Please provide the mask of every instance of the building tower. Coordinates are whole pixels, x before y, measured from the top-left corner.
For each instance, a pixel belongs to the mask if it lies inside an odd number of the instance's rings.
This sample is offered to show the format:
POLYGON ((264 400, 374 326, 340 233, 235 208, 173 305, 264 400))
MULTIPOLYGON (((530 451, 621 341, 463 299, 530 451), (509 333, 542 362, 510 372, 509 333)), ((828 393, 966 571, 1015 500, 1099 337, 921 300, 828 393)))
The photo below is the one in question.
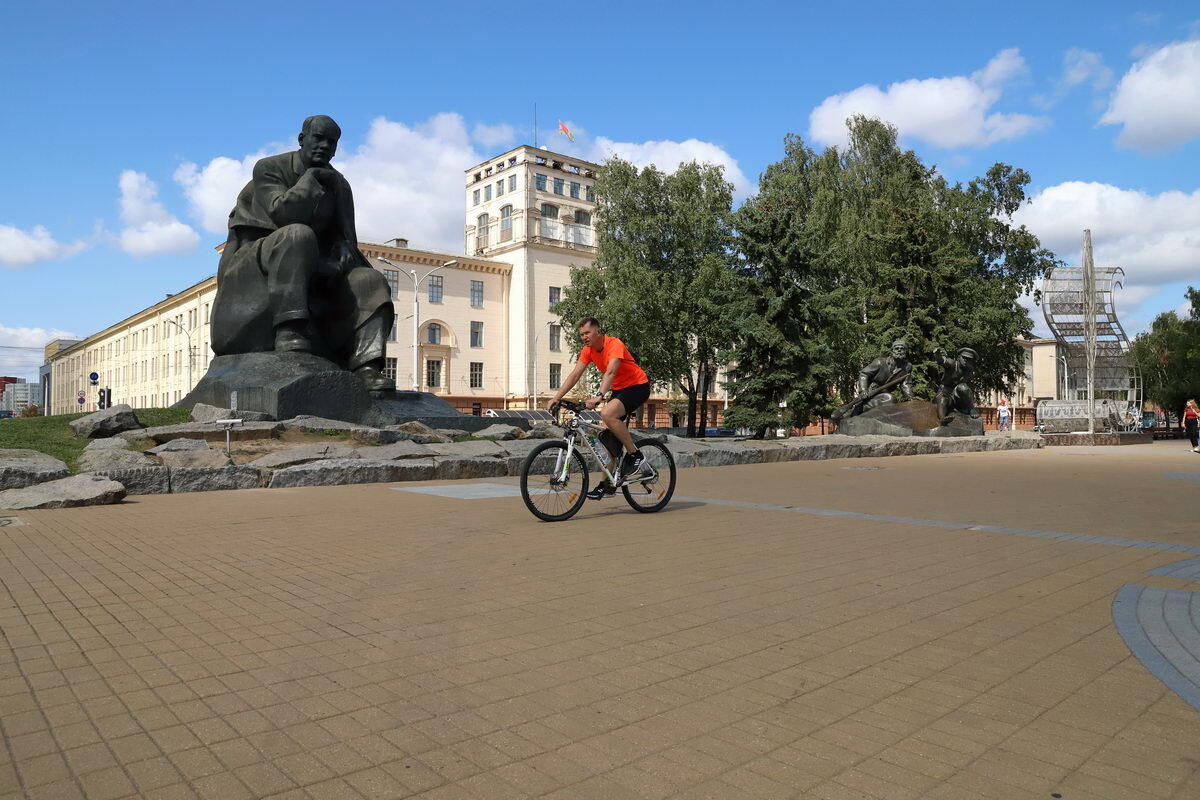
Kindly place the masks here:
POLYGON ((509 368, 509 391, 530 405, 560 387, 562 376, 570 370, 570 349, 553 308, 569 284, 571 266, 590 266, 597 257, 593 215, 596 206, 593 187, 599 165, 544 149, 523 145, 465 169, 465 254, 510 263, 512 268, 507 320, 507 360, 509 368))

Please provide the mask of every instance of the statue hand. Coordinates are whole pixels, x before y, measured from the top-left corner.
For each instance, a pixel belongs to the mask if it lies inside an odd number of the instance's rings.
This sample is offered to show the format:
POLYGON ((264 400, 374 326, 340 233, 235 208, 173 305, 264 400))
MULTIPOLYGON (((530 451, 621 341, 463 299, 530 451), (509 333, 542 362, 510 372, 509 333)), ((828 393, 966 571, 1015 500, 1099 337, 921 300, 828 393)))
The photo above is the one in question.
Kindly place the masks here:
POLYGON ((306 170, 306 174, 312 175, 323 187, 329 188, 336 177, 336 173, 332 170, 327 168, 311 167, 306 170))
POLYGON ((335 243, 332 249, 330 261, 335 265, 338 273, 343 275, 347 273, 356 266, 358 266, 358 252, 355 245, 345 240, 342 240, 335 243))

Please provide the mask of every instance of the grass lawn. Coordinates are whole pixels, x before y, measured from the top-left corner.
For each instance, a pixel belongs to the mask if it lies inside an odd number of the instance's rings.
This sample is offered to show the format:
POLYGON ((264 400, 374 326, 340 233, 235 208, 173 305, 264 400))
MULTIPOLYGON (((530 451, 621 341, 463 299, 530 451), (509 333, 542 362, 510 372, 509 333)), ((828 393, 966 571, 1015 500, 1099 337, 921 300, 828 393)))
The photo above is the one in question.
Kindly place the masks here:
MULTIPOLYGON (((70 466, 83 451, 89 440, 75 436, 68 422, 87 415, 79 413, 46 417, 0 419, 0 449, 30 449, 42 452, 64 461, 70 466)), ((143 425, 150 427, 187 422, 190 418, 190 409, 149 408, 134 410, 143 425)))

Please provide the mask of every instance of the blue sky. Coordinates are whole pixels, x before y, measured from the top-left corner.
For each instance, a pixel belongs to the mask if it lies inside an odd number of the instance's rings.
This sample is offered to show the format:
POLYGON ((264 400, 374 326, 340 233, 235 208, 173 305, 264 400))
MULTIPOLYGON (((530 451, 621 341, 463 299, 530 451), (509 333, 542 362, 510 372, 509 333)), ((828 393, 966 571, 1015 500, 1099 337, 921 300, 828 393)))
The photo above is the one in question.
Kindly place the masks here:
MULTIPOLYGON (((1075 263, 1083 227, 1092 227, 1098 263, 1124 266, 1128 278, 1118 308, 1131 332, 1183 302, 1183 287, 1200 279, 1200 8, 1190 3, 962 3, 625 3, 507 6, 490 3, 8 3, 0 65, 6 78, 0 109, 7 155, 0 205, 0 346, 37 347, 58 334, 89 334, 214 273, 224 218, 256 157, 292 147, 301 119, 313 113, 331 114, 345 130, 337 162, 355 186, 362 239, 407 236, 415 247, 461 249, 463 168, 533 136, 532 104, 539 104, 539 138, 555 149, 598 160, 611 153, 666 168, 691 157, 723 163, 744 199, 791 131, 820 146, 837 142, 845 113, 882 115, 899 127, 905 142, 952 179, 969 179, 999 160, 1028 170, 1034 201, 1019 215, 1062 259, 1075 263), (578 133, 574 145, 553 131, 561 118, 578 133)), ((0 348, 0 374, 35 375, 38 353, 0 348)))

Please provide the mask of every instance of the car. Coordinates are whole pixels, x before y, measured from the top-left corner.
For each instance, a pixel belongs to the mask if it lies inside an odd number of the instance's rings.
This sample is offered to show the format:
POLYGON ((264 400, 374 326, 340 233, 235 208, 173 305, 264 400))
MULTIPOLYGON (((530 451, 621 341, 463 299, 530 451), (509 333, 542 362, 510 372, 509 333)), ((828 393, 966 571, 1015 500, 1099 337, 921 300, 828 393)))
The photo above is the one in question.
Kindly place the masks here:
POLYGON ((707 427, 705 430, 706 437, 731 437, 736 435, 736 431, 730 428, 717 426, 719 427, 707 427))

